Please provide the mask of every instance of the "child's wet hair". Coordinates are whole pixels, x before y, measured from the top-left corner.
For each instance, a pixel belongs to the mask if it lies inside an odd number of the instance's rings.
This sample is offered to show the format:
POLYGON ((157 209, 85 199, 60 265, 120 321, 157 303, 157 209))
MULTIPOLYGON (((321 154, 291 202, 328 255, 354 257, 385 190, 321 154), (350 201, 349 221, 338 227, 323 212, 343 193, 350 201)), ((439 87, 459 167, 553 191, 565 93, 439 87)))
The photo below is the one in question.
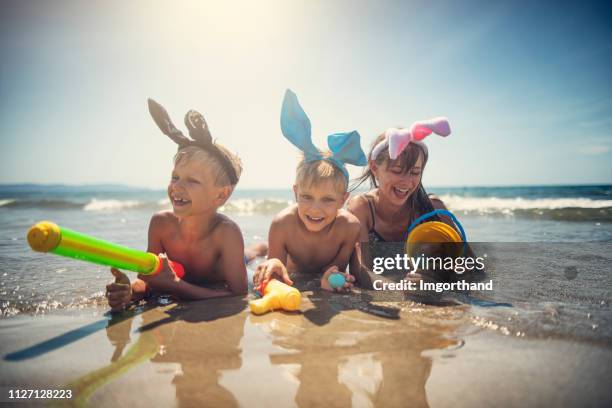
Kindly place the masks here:
MULTIPOLYGON (((220 187, 231 185, 232 186, 230 177, 224 167, 219 161, 219 159, 207 151, 197 146, 190 146, 179 149, 173 159, 175 167, 192 160, 197 160, 201 163, 209 166, 212 172, 215 186, 220 187)), ((239 179, 242 171, 242 164, 240 158, 236 155, 232 153, 225 147, 215 142, 216 146, 228 159, 236 173, 237 179, 239 179)))
POLYGON ((306 161, 303 156, 297 166, 296 173, 296 184, 301 187, 308 187, 320 185, 322 182, 331 181, 336 188, 338 192, 345 193, 347 190, 347 181, 342 170, 328 160, 324 160, 332 155, 330 151, 320 152, 324 159, 318 160, 310 161, 306 161))

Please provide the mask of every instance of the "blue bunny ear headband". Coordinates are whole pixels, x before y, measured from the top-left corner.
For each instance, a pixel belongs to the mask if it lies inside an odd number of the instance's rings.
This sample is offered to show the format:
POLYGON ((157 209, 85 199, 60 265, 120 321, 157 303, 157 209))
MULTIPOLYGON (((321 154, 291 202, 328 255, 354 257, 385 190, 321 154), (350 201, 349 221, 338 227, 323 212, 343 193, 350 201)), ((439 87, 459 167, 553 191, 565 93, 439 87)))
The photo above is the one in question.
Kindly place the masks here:
POLYGON ((367 159, 360 145, 360 134, 356 131, 332 134, 328 136, 327 140, 329 149, 333 154, 329 157, 324 157, 312 142, 311 129, 311 124, 309 119, 297 100, 297 95, 287 88, 284 98, 281 113, 281 129, 285 138, 304 153, 306 163, 319 160, 327 160, 341 170, 345 177, 348 185, 349 175, 345 165, 350 164, 358 166, 363 166, 367 164, 367 159))

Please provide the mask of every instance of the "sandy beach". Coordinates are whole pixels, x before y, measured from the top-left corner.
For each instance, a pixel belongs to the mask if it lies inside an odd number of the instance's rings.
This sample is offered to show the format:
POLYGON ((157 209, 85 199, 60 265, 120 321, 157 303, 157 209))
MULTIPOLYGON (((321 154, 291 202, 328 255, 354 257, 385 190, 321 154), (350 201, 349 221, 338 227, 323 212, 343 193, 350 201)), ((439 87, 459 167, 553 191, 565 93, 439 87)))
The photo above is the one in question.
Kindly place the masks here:
MULTIPOLYGON (((610 406, 612 394, 608 386, 612 373, 612 349, 606 345, 550 339, 532 339, 473 324, 468 306, 428 306, 407 302, 366 303, 357 295, 327 294, 305 291, 300 313, 273 312, 259 317, 249 314, 245 300, 236 298, 154 306, 141 306, 132 311, 112 317, 101 309, 86 308, 75 311, 58 311, 42 316, 21 315, 0 320, 3 341, 0 347, 3 397, 2 402, 8 402, 7 389, 72 389, 74 398, 58 402, 73 406, 282 406, 394 407, 405 406, 610 406)), ((28 405, 41 405, 44 400, 27 400, 28 405)))

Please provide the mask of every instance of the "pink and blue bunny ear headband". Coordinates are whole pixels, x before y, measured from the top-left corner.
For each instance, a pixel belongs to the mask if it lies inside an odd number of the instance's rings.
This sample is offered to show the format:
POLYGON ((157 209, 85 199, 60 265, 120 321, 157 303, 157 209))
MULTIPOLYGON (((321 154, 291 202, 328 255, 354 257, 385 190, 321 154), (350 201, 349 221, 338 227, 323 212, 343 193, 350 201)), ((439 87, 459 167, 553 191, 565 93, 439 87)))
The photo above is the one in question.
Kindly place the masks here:
POLYGON ((382 151, 388 147, 390 159, 395 160, 401 154, 410 143, 416 143, 423 147, 427 153, 427 146, 421 141, 426 137, 432 133, 445 137, 451 134, 450 125, 447 118, 443 117, 438 117, 427 120, 414 122, 410 128, 390 128, 386 130, 384 139, 373 148, 370 159, 375 160, 382 151))
POLYGON ((185 136, 173 123, 164 107, 152 99, 148 98, 148 104, 149 112, 160 130, 177 144, 179 151, 183 148, 191 146, 196 146, 208 152, 214 156, 222 166, 229 178, 232 185, 237 184, 238 178, 235 169, 230 160, 223 151, 218 148, 214 143, 206 122, 202 114, 194 110, 187 111, 184 121, 189 133, 191 139, 185 136))
POLYGON ((304 153, 306 162, 310 162, 320 160, 326 160, 330 162, 343 172, 348 185, 349 175, 345 165, 350 164, 358 166, 363 166, 367 164, 367 159, 360 145, 360 134, 356 131, 332 134, 328 136, 327 140, 329 149, 333 154, 329 157, 323 157, 320 151, 316 148, 312 142, 311 133, 311 124, 309 119, 297 100, 297 95, 287 88, 284 98, 281 113, 281 129, 284 137, 304 153))

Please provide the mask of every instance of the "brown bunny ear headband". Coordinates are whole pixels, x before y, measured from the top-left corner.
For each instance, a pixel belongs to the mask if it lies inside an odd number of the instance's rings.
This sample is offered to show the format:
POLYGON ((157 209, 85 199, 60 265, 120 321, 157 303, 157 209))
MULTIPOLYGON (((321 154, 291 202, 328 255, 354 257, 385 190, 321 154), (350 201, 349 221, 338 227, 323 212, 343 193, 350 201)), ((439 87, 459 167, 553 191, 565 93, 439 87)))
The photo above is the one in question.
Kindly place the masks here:
POLYGON ((230 180, 231 185, 237 184, 238 178, 235 169, 227 155, 214 143, 203 115, 194 110, 188 111, 185 117, 185 124, 189 132, 191 139, 187 137, 178 129, 174 125, 164 107, 155 101, 149 98, 148 103, 149 112, 160 130, 178 144, 178 150, 190 146, 196 146, 212 154, 219 162, 223 167, 230 180))

